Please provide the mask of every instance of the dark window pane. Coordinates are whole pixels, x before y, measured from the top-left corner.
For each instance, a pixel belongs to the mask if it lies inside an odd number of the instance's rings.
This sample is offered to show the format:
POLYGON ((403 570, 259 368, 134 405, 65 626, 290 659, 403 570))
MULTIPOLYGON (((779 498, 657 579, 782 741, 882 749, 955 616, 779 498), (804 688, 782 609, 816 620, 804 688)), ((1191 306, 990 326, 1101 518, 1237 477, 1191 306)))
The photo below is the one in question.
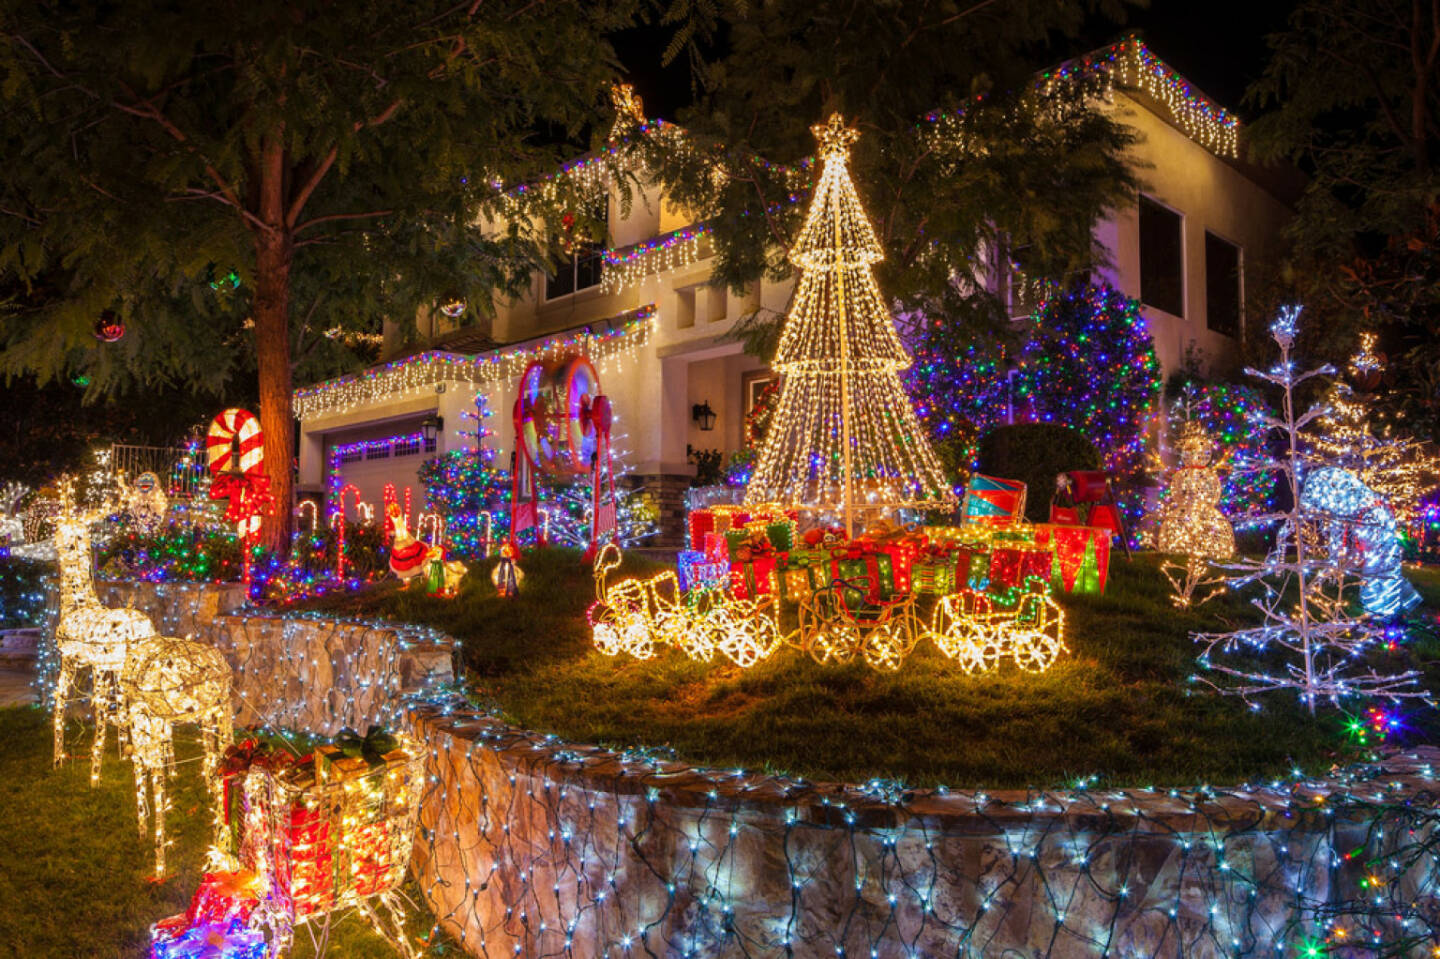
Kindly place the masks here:
POLYGON ((603 265, 603 251, 597 244, 588 252, 577 256, 575 290, 581 290, 600 284, 603 265))
POLYGON ((557 266, 557 273, 547 276, 545 293, 547 300, 575 292, 575 267, 573 258, 562 260, 557 266))
POLYGON ((1205 237, 1207 325, 1210 330, 1230 336, 1237 336, 1240 328, 1241 300, 1240 248, 1207 232, 1205 237))
POLYGON ((1139 219, 1141 299, 1145 304, 1178 316, 1184 316, 1182 219, 1180 215, 1141 195, 1139 199, 1139 219))

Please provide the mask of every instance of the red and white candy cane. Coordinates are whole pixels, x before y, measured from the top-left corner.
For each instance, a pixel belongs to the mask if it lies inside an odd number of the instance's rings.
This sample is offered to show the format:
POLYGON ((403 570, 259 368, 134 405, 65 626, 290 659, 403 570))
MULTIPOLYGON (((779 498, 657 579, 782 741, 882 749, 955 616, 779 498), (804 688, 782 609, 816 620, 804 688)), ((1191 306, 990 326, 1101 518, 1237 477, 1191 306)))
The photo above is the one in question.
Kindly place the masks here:
POLYGON ((225 518, 236 524, 242 548, 243 578, 248 583, 250 576, 250 550, 260 530, 262 516, 272 501, 264 468, 263 434, 258 419, 246 409, 232 408, 223 411, 212 420, 206 438, 207 462, 212 478, 210 494, 212 499, 229 499, 225 518))
POLYGON ((338 510, 332 519, 332 523, 337 530, 336 565, 337 578, 343 580, 345 575, 345 559, 346 525, 345 502, 347 495, 353 493, 357 512, 357 522, 361 519, 363 504, 360 499, 360 489, 354 484, 346 484, 340 492, 338 499, 338 510))
POLYGON ((257 417, 246 409, 232 408, 223 411, 212 420, 206 439, 208 468, 212 476, 224 473, 240 473, 252 475, 263 473, 263 434, 257 417))

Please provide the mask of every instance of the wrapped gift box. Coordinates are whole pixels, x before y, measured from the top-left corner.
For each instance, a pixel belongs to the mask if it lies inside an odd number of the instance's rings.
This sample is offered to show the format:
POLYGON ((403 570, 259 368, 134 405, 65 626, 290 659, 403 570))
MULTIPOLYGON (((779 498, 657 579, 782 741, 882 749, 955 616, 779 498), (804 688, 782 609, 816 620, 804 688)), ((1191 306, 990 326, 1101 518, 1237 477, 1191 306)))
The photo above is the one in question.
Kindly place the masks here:
POLYGON ((949 555, 937 555, 924 558, 913 564, 911 574, 914 591, 921 594, 941 596, 956 592, 956 557, 949 555))
POLYGON ((363 740, 349 735, 317 750, 313 759, 279 770, 254 765, 243 777, 243 829, 238 851, 241 865, 258 872, 267 869, 273 895, 298 920, 392 889, 403 880, 413 842, 423 775, 423 758, 417 745, 374 731, 363 740))
POLYGON ((761 555, 753 556, 747 561, 733 562, 730 567, 732 595, 738 599, 753 599, 770 594, 772 581, 776 569, 777 555, 773 553, 766 553, 761 555))
POLYGON ((265 959, 268 954, 268 946, 262 931, 249 929, 239 922, 220 923, 184 924, 182 915, 152 925, 150 959, 265 959), (172 920, 182 920, 180 925, 172 920))
POLYGON ((1112 536, 1107 528, 1047 524, 1037 527, 1037 542, 1043 542, 1053 550, 1052 579, 1053 588, 1068 593, 1103 593, 1106 585, 1112 536))

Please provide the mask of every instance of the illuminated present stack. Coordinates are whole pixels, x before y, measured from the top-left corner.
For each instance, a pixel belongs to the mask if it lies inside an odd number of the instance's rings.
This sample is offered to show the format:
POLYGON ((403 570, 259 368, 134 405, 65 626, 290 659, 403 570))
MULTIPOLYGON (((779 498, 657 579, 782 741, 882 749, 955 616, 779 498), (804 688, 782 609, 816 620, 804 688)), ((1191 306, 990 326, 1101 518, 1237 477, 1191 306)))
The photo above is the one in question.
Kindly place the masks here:
POLYGON ((910 364, 871 270, 884 255, 848 173, 849 149, 859 134, 834 113, 827 124, 813 128, 825 166, 799 239, 790 258, 802 270, 773 365, 783 376, 779 404, 746 494, 746 504, 778 503, 802 513, 841 518, 848 537, 873 520, 892 519, 898 509, 953 509, 957 502, 897 375, 910 364))
POLYGON ((373 730, 364 740, 344 735, 333 745, 319 747, 312 758, 296 763, 254 761, 231 769, 239 788, 227 783, 226 795, 230 806, 238 864, 260 877, 260 921, 276 930, 277 940, 287 949, 295 925, 343 908, 356 908, 406 956, 415 954, 402 934, 402 910, 394 893, 406 875, 414 838, 423 779, 423 757, 416 743, 373 730), (389 923, 380 917, 382 908, 389 916, 389 923))

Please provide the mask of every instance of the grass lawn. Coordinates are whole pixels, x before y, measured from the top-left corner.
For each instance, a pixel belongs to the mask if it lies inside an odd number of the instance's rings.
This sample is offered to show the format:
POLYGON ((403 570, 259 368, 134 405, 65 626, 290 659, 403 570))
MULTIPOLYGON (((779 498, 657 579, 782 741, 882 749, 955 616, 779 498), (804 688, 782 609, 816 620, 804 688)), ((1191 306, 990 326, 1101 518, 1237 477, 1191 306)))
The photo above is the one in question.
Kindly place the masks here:
MULTIPOLYGON (((967 677, 924 641, 898 674, 876 674, 863 665, 822 666, 788 647, 748 671, 721 663, 699 664, 672 650, 644 663, 595 653, 583 615, 593 596, 591 576, 573 551, 549 550, 524 558, 522 596, 511 602, 496 597, 486 569, 476 569, 453 602, 399 591, 394 585, 313 604, 335 612, 429 623, 461 639, 476 696, 519 725, 578 741, 620 746, 670 747, 683 759, 716 766, 740 766, 819 779, 862 781, 879 775, 915 786, 942 784, 959 787, 1055 787, 1093 776, 1110 785, 1154 786, 1233 783, 1301 768, 1315 772, 1362 756, 1345 734, 1345 716, 1328 709, 1313 719, 1286 693, 1273 694, 1259 713, 1189 682, 1197 650, 1189 631, 1220 629, 1222 619, 1244 619, 1250 610, 1242 598, 1226 596, 1195 611, 1175 611, 1153 557, 1113 558, 1106 596, 1066 598, 1068 654, 1043 676, 1023 674, 1006 665, 998 675, 967 677)), ((1386 669, 1408 659, 1426 665, 1430 689, 1440 689, 1440 643, 1428 636, 1416 638, 1386 669)), ((1440 728, 1440 716, 1419 705, 1407 712, 1405 741, 1430 741, 1440 728)), ((1432 615, 1440 606, 1440 570, 1411 571, 1432 615)), ((654 565, 628 558, 625 572, 648 572, 654 565)))
MULTIPOLYGON (((130 764, 117 759, 112 742, 99 787, 89 786, 88 748, 90 731, 72 723, 70 734, 86 758, 52 771, 49 715, 34 707, 0 708, 0 904, 0 955, 44 959, 135 957, 147 954, 150 923, 185 910, 199 879, 208 842, 209 805, 198 774, 199 751, 194 739, 183 731, 177 743, 180 771, 175 781, 176 794, 168 822, 174 843, 167 856, 174 875, 159 885, 147 880, 153 861, 153 839, 139 837, 130 764)), ((394 957, 394 949, 373 933, 362 919, 351 914, 331 923, 329 955, 357 959, 394 957)), ((316 955, 309 932, 297 928, 295 958, 316 955)), ((417 915, 413 927, 417 935, 429 929, 429 913, 417 915)), ((459 956, 458 950, 437 943, 432 955, 459 956)), ((413 882, 407 892, 415 899, 413 882)))

